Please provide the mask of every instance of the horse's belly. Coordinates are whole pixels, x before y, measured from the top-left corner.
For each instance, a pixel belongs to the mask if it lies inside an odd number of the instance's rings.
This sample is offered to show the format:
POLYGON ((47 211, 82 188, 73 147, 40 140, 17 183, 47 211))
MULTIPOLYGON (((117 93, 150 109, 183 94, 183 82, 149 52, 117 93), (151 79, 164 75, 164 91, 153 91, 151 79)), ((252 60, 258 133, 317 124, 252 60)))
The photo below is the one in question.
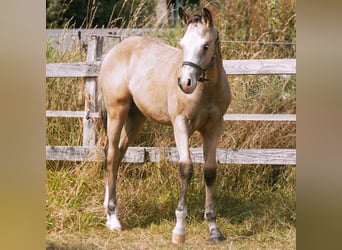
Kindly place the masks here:
POLYGON ((149 119, 155 122, 166 125, 171 125, 170 117, 166 114, 161 111, 155 110, 148 108, 141 109, 139 108, 144 115, 149 119))
POLYGON ((149 119, 160 124, 171 125, 170 117, 167 111, 167 108, 163 101, 155 99, 149 95, 145 94, 138 97, 133 95, 134 101, 139 110, 149 119))

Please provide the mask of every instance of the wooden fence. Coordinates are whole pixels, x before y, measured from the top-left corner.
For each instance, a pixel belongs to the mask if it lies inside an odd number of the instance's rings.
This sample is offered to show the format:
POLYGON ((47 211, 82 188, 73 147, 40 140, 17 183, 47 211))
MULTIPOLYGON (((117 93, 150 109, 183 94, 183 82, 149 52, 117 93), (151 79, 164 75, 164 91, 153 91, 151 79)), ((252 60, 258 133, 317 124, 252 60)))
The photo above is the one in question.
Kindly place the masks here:
MULTIPOLYGON (((91 36, 88 41, 87 58, 87 62, 63 63, 51 63, 46 65, 46 77, 85 77, 85 111, 46 111, 46 117, 79 117, 83 118, 83 146, 46 146, 46 160, 53 160, 80 161, 104 161, 104 155, 103 148, 96 147, 95 134, 95 119, 100 116, 96 109, 96 82, 100 67, 103 48, 103 37, 99 36, 91 36)), ((253 164, 296 165, 296 149, 237 149, 217 148, 217 163, 228 164, 253 164)), ((296 59, 268 59, 266 60, 223 60, 223 64, 227 75, 296 75, 296 59)), ((179 158, 176 148, 140 147, 129 147, 123 160, 125 162, 130 162, 141 163, 146 161, 155 162, 162 160, 177 162, 179 158)), ((287 121, 296 122, 296 114, 224 114, 224 120, 245 121, 287 121)), ((202 148, 190 148, 193 163, 204 163, 202 148)))

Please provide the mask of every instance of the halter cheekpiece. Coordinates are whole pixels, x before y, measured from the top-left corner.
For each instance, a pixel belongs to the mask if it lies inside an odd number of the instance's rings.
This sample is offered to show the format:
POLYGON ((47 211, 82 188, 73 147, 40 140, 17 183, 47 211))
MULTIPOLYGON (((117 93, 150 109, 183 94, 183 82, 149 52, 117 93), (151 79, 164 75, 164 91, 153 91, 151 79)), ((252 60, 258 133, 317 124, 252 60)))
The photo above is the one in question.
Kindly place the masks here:
MULTIPOLYGON (((183 61, 182 66, 183 67, 185 65, 193 67, 198 70, 202 72, 201 76, 198 80, 198 81, 203 82, 209 82, 210 80, 206 78, 205 79, 205 74, 208 69, 214 64, 216 58, 216 48, 215 47, 215 50, 215 51, 210 61, 207 65, 203 66, 203 67, 195 63, 188 61, 183 61)), ((218 38, 215 43, 215 46, 216 47, 216 45, 219 41, 218 38)))

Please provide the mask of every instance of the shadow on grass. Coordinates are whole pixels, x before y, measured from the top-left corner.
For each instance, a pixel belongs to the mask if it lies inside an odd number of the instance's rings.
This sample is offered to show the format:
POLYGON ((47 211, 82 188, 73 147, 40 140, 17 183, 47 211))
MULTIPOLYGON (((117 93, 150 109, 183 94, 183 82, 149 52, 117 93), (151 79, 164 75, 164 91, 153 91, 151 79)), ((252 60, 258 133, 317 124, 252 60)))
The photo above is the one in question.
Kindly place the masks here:
POLYGON ((89 247, 81 246, 71 246, 59 245, 53 242, 48 242, 46 248, 46 250, 72 250, 85 249, 89 249, 89 247))
MULTIPOLYGON (((226 173, 219 174, 217 181, 216 194, 216 203, 217 217, 232 225, 244 225, 246 222, 251 224, 250 230, 243 230, 239 233, 243 236, 249 236, 279 224, 295 226, 296 211, 295 202, 295 189, 293 181, 288 181, 289 177, 289 172, 279 176, 279 169, 274 170, 263 167, 258 170, 247 170, 250 171, 260 171, 260 173, 247 173, 250 175, 257 174, 251 182, 241 183, 235 180, 236 176, 230 180, 226 173), (276 180, 273 175, 277 175, 276 180)), ((155 192, 160 193, 159 200, 156 194, 142 198, 134 204, 126 204, 125 207, 129 207, 130 211, 123 211, 124 216, 120 216, 125 229, 129 230, 136 227, 145 228, 153 224, 159 225, 163 221, 175 221, 175 211, 178 201, 178 184, 173 183, 174 190, 168 190, 155 188, 155 192)), ((188 189, 188 221, 201 223, 204 221, 205 193, 205 185, 201 174, 197 173, 194 177, 188 189)), ((248 175, 244 174, 244 181, 248 175)))

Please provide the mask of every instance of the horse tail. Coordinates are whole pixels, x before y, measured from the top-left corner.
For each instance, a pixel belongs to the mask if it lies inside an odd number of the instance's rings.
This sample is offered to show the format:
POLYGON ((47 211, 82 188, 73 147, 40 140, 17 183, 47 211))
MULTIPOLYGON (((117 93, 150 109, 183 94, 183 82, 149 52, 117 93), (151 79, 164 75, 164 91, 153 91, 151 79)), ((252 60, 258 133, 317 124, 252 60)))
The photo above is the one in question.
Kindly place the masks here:
POLYGON ((99 76, 97 87, 97 99, 98 107, 100 122, 101 127, 103 127, 104 128, 106 133, 107 133, 107 109, 106 111, 103 95, 101 85, 101 80, 99 76))

